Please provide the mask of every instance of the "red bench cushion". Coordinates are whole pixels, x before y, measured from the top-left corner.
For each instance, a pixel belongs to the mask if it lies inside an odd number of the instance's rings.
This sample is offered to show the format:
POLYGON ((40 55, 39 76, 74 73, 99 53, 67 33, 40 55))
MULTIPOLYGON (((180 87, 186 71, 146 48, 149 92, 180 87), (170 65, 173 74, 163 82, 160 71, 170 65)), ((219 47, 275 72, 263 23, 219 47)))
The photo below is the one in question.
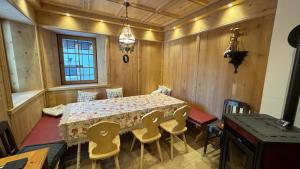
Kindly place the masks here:
POLYGON ((189 115, 189 119, 201 125, 206 125, 217 120, 217 117, 214 116, 208 113, 202 111, 193 107, 192 106, 191 111, 189 115))
POLYGON ((57 117, 43 116, 22 143, 21 147, 28 146, 26 145, 41 144, 46 143, 59 141, 62 140, 61 135, 60 137, 58 125, 60 121, 60 117, 57 117))

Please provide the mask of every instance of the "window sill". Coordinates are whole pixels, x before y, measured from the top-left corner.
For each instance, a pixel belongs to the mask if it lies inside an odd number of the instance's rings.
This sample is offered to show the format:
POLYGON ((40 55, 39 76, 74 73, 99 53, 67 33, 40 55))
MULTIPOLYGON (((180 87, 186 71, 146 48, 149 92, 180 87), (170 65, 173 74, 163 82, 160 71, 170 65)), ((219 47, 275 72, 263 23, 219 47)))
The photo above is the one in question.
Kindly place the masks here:
POLYGON ((14 113, 15 112, 21 108, 28 103, 29 103, 33 100, 39 96, 44 93, 44 90, 34 90, 32 91, 20 92, 16 93, 12 93, 13 107, 11 110, 9 110, 10 113, 14 113))
POLYGON ((68 85, 64 85, 56 87, 48 88, 46 91, 50 92, 54 91, 58 91, 73 90, 87 89, 96 88, 106 88, 112 86, 108 84, 99 84, 95 83, 93 84, 80 84, 68 85))

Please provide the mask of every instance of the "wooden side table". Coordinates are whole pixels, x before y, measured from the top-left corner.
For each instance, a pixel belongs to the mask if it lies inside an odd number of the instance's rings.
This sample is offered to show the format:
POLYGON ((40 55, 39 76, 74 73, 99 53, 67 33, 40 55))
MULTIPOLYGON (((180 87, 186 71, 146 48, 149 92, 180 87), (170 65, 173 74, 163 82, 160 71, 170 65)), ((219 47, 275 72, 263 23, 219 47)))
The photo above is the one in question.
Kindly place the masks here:
POLYGON ((49 149, 50 148, 45 148, 37 150, 36 150, 24 153, 11 156, 10 156, 3 158, 0 159, 0 166, 4 166, 7 162, 9 162, 24 158, 28 158, 28 160, 24 169, 38 169, 47 168, 47 156, 49 149))

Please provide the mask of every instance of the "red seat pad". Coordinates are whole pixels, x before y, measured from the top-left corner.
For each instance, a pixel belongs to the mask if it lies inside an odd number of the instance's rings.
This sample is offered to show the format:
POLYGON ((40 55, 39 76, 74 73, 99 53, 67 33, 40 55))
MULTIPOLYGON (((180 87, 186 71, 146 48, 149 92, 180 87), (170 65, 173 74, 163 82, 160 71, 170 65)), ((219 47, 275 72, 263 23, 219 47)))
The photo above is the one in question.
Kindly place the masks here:
POLYGON ((210 114, 202 111, 196 108, 192 107, 191 110, 190 114, 189 115, 189 119, 201 125, 206 125, 217 120, 217 117, 210 114))
POLYGON ((59 133, 59 129, 58 126, 61 117, 57 117, 43 116, 32 130, 27 136, 23 142, 22 141, 21 147, 28 146, 26 145, 40 144, 54 142, 62 140, 62 138, 59 133))

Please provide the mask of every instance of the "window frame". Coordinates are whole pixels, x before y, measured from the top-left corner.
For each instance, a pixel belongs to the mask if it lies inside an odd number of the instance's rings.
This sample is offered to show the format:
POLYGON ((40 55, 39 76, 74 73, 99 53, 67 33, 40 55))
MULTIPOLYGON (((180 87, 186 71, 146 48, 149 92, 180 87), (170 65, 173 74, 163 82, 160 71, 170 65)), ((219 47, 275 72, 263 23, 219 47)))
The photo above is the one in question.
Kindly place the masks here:
POLYGON ((95 38, 87 37, 74 36, 70 35, 58 34, 57 36, 59 52, 60 71, 61 77, 61 82, 63 85, 78 84, 85 84, 94 83, 98 83, 98 74, 97 55, 96 40, 95 38), (62 40, 64 39, 68 39, 81 40, 86 40, 91 41, 93 46, 94 52, 93 51, 94 65, 94 80, 82 80, 70 81, 66 81, 65 71, 64 60, 63 44, 62 40))

